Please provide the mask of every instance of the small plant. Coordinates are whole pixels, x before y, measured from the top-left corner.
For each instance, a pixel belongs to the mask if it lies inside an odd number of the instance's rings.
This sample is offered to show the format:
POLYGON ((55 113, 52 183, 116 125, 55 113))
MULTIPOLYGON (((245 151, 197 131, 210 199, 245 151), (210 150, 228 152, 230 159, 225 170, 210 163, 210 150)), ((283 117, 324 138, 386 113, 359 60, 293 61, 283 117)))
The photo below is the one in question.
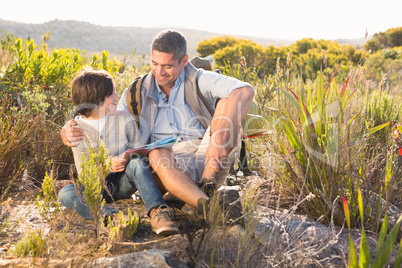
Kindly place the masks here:
POLYGON ((19 257, 43 257, 48 250, 47 239, 44 239, 44 230, 40 231, 36 229, 31 229, 29 228, 25 236, 12 247, 10 248, 9 252, 12 256, 19 257))
POLYGON ((96 238, 99 238, 101 224, 103 223, 101 216, 101 209, 105 203, 102 194, 102 190, 107 190, 105 186, 105 178, 111 167, 111 162, 108 158, 108 152, 105 147, 104 143, 100 139, 98 148, 89 148, 87 156, 82 155, 81 173, 78 175, 77 186, 82 193, 83 194, 77 193, 77 196, 82 196, 84 200, 83 201, 89 206, 92 215, 96 238))
POLYGON ((123 211, 120 211, 116 214, 111 215, 111 217, 108 217, 107 230, 108 228, 108 236, 107 240, 100 248, 99 252, 101 256, 105 255, 112 248, 114 244, 124 240, 131 240, 136 232, 137 232, 139 227, 140 219, 136 211, 132 215, 130 208, 128 208, 128 218, 124 217, 123 211))
POLYGON ((132 214, 130 208, 128 208, 128 218, 126 219, 124 218, 123 213, 124 212, 120 211, 116 214, 116 220, 113 220, 109 219, 109 240, 115 240, 120 241, 124 239, 131 239, 136 232, 138 231, 139 223, 139 218, 136 211, 132 214))
MULTIPOLYGON (((366 236, 364 228, 364 213, 362 196, 359 188, 358 190, 358 201, 359 211, 362 227, 361 226, 362 231, 361 235, 359 257, 359 261, 357 261, 356 251, 354 247, 353 241, 350 234, 351 223, 349 210, 347 201, 343 196, 343 204, 346 220, 348 226, 349 232, 349 267, 369 267, 370 261, 370 254, 369 247, 366 236)), ((389 265, 389 258, 393 250, 393 247, 397 237, 402 219, 402 215, 397 222, 388 235, 388 236, 384 243, 385 236, 387 232, 388 218, 388 213, 386 212, 381 229, 375 257, 374 261, 370 267, 377 268, 385 267, 385 265, 389 265)), ((401 241, 396 258, 394 267, 398 267, 402 260, 402 254, 401 256, 402 246, 402 241, 401 241)))
POLYGON ((40 194, 36 197, 35 203, 38 209, 39 213, 42 217, 42 218, 51 223, 53 230, 57 223, 58 217, 60 210, 60 205, 56 194, 53 185, 57 178, 53 167, 50 172, 50 176, 46 171, 45 177, 42 183, 42 199, 40 194))

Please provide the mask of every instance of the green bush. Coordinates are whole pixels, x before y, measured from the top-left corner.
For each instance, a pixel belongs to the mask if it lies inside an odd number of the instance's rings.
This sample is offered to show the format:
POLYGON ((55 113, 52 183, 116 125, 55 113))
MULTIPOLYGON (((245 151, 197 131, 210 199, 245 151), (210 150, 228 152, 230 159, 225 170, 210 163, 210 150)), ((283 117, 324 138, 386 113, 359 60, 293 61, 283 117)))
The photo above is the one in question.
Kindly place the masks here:
MULTIPOLYGON (((88 148, 88 155, 82 155, 81 173, 79 174, 77 182, 77 188, 81 190, 82 192, 83 201, 87 204, 90 209, 95 231, 96 237, 99 238, 101 225, 103 221, 101 217, 100 211, 105 203, 102 192, 107 190, 105 180, 106 176, 110 169, 111 165, 110 159, 108 159, 108 152, 100 139, 98 148, 88 148)), ((80 196, 82 195, 78 194, 76 195, 80 196)))
POLYGON ((46 239, 44 239, 44 235, 43 231, 28 229, 28 230, 24 237, 13 246, 9 249, 9 254, 16 257, 43 257, 47 252, 48 247, 46 243, 46 239))
POLYGON ((328 69, 329 75, 333 72, 341 62, 343 63, 341 72, 342 78, 348 74, 350 64, 355 65, 362 62, 367 56, 367 51, 359 50, 350 45, 342 45, 338 42, 327 40, 315 40, 311 38, 305 38, 296 42, 289 46, 276 47, 271 45, 264 47, 249 40, 239 39, 231 37, 220 37, 202 41, 195 50, 202 56, 212 55, 215 61, 216 67, 220 69, 225 73, 229 73, 231 67, 237 65, 243 56, 250 66, 259 77, 262 77, 275 74, 278 58, 285 59, 287 55, 291 52, 291 58, 293 61, 297 72, 305 78, 315 79, 319 70, 328 69), (323 53, 325 53, 325 60, 323 60, 323 53))
POLYGON ((85 57, 86 53, 75 49, 55 49, 49 52, 46 42, 36 44, 33 39, 24 40, 9 34, 1 38, 0 57, 1 61, 0 66, 0 95, 1 117, 5 122, 0 126, 4 129, 0 134, 3 158, 0 162, 0 174, 5 174, 0 178, 4 185, 21 169, 19 164, 22 160, 27 168, 29 162, 28 174, 40 182, 45 175, 47 162, 53 159, 61 177, 68 177, 70 166, 73 161, 71 149, 63 145, 60 136, 60 131, 67 119, 71 118, 72 105, 69 85, 73 77, 80 69, 89 67, 106 70, 116 77, 121 63, 114 58, 110 60, 108 51, 103 51, 99 56, 96 52, 89 60, 85 57))
POLYGON ((36 125, 38 118, 32 114, 26 115, 26 108, 20 109, 12 105, 12 101, 9 96, 0 94, 0 188, 4 189, 8 184, 12 180, 22 176, 22 171, 31 166, 32 162, 27 157, 27 144, 33 143, 34 139, 33 135, 36 131, 36 125))

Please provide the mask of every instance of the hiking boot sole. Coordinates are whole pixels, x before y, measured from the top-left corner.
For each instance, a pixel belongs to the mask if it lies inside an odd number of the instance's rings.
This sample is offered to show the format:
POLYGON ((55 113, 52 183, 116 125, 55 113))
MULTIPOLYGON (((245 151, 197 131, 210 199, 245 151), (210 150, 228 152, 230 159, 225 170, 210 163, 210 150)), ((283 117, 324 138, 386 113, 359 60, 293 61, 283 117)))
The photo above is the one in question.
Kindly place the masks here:
POLYGON ((176 227, 162 227, 156 230, 154 229, 151 229, 158 235, 167 236, 175 234, 179 233, 178 232, 178 228, 176 227))

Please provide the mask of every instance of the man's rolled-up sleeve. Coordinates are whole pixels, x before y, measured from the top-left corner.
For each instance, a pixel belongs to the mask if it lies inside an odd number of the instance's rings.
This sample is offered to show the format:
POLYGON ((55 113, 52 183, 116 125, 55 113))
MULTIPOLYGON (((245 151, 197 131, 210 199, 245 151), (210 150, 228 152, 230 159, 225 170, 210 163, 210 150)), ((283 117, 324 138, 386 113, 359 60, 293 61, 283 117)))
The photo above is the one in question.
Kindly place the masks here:
POLYGON ((219 98, 223 98, 228 97, 230 93, 231 93, 237 89, 247 86, 253 88, 249 83, 241 81, 235 78, 227 76, 213 72, 207 71, 200 71, 198 78, 198 84, 201 92, 206 99, 213 100, 219 98))

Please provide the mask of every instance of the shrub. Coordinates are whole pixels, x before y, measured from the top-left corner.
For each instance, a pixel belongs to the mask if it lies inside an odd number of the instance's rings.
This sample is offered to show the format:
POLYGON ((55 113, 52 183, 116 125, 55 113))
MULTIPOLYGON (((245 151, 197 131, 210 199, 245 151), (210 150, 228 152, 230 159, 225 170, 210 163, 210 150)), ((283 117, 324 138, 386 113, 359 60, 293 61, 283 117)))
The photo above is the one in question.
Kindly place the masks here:
POLYGON ((88 206, 90 208, 96 237, 99 238, 101 225, 103 222, 100 212, 105 202, 102 194, 103 190, 107 191, 105 184, 105 178, 111 167, 111 163, 108 157, 108 152, 105 147, 103 142, 100 139, 99 144, 99 148, 89 148, 86 156, 82 155, 81 173, 79 174, 77 182, 77 187, 83 194, 77 193, 77 196, 82 196, 84 201, 88 206))
POLYGON ((29 228, 25 236, 12 247, 10 248, 9 252, 12 256, 19 257, 43 257, 46 253, 48 248, 46 243, 46 239, 44 239, 44 232, 34 229, 33 230, 29 228))
POLYGON ((55 229, 60 211, 60 205, 54 187, 54 183, 57 178, 53 167, 50 172, 50 176, 47 171, 44 180, 43 178, 42 187, 42 198, 40 194, 39 194, 36 199, 35 203, 42 218, 49 222, 53 229, 55 229))
POLYGON ((14 106, 12 104, 12 99, 6 95, 0 94, 0 188, 3 189, 13 179, 21 178, 22 170, 25 170, 31 163, 27 156, 27 144, 28 144, 34 141, 33 135, 36 131, 36 127, 35 125, 38 119, 35 115, 25 115, 26 108, 19 110, 14 106))

